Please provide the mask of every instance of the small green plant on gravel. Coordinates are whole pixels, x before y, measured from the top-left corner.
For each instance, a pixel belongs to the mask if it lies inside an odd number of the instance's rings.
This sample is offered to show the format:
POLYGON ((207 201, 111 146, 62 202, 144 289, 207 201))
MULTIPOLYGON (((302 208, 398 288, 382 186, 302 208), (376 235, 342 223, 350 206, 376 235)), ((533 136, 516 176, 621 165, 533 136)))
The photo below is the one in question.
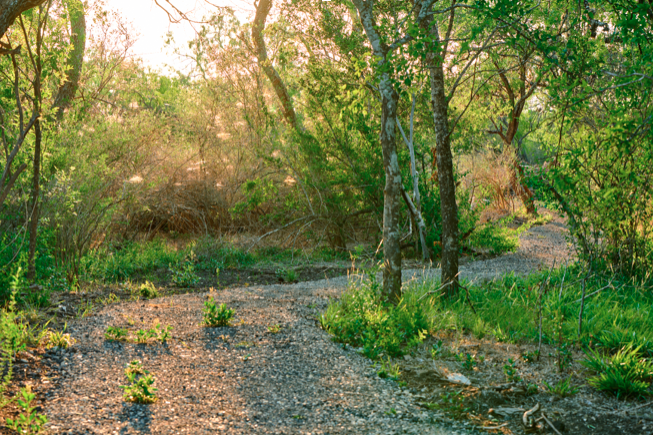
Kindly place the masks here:
POLYGON ((397 412, 395 408, 391 408, 383 413, 385 413, 385 415, 392 416, 396 416, 397 414, 397 412))
POLYGON ((437 342, 433 344, 430 350, 431 358, 436 359, 442 356, 443 354, 444 349, 444 345, 442 340, 438 340, 437 342))
POLYGON ((389 357, 387 361, 381 360, 380 363, 380 369, 376 372, 380 378, 393 380, 396 381, 399 379, 400 374, 399 365, 397 364, 393 364, 389 357))
POLYGON ((529 383, 527 386, 526 396, 531 396, 538 393, 539 391, 539 387, 534 383, 529 383))
POLYGON ((273 325, 267 326, 267 329, 269 333, 275 334, 279 333, 281 330, 281 328, 279 324, 275 324, 273 325))
POLYGON ((124 328, 114 327, 108 327, 104 335, 106 340, 111 341, 126 341, 128 337, 128 330, 124 328))
POLYGON ((154 338, 157 337, 157 331, 154 329, 141 329, 135 332, 135 339, 136 343, 143 344, 147 343, 147 342, 150 338, 154 338))
POLYGON ((550 393, 558 396, 563 398, 575 395, 579 390, 578 388, 571 385, 571 375, 566 379, 561 380, 552 386, 544 380, 543 383, 546 390, 550 393))
POLYGON ((157 389, 152 387, 155 380, 154 376, 144 369, 139 361, 135 360, 130 362, 126 367, 125 371, 125 375, 129 384, 121 387, 124 391, 123 398, 126 402, 131 402, 145 404, 152 403, 157 400, 156 393, 157 389))
POLYGON ((93 303, 89 301, 87 301, 77 306, 79 307, 77 307, 76 317, 80 319, 90 316, 95 309, 95 307, 93 303))
POLYGON ((23 410, 15 420, 7 418, 6 426, 21 434, 34 435, 45 433, 45 425, 48 421, 46 416, 35 412, 37 408, 30 406, 35 398, 35 394, 30 390, 32 389, 28 386, 21 389, 22 400, 20 399, 17 400, 18 406, 23 410))
POLYGON ((111 304, 120 302, 120 298, 116 295, 114 293, 110 293, 108 296, 99 300, 100 305, 109 305, 111 304))
POLYGON ((159 323, 156 323, 155 327, 152 331, 154 332, 154 337, 160 342, 165 344, 171 337, 170 331, 172 331, 173 327, 169 325, 163 326, 159 323))
POLYGON ((298 278, 297 273, 294 269, 286 268, 280 268, 276 270, 275 274, 278 279, 283 282, 287 283, 291 283, 296 282, 298 278))
POLYGON ((144 281, 146 282, 140 285, 139 292, 140 296, 144 298, 145 299, 151 299, 156 298, 160 295, 159 294, 154 284, 149 281, 144 281))
POLYGON ((218 327, 229 326, 235 313, 235 309, 230 309, 223 303, 218 306, 211 296, 209 300, 205 301, 203 310, 203 324, 210 327, 218 327))
POLYGON ((423 403, 423 406, 432 410, 440 410, 455 419, 459 420, 465 418, 470 409, 470 408, 465 405, 465 397, 461 391, 455 392, 446 392, 440 394, 440 401, 433 403, 431 402, 423 403))
POLYGON ((503 370, 505 375, 508 382, 520 382, 521 378, 517 372, 516 363, 513 359, 509 358, 508 363, 503 366, 503 370))
POLYGON ((255 343, 254 343, 250 341, 243 341, 236 344, 235 348, 241 348, 248 349, 255 346, 255 343))
POLYGON ((588 378, 588 384, 597 389, 621 398, 630 397, 641 397, 650 395, 650 387, 653 380, 653 363, 642 355, 640 347, 624 346, 617 354, 604 356, 593 350, 587 350, 585 360, 580 363, 597 374, 588 378))
POLYGON ((474 370, 475 367, 477 367, 478 363, 476 359, 476 356, 469 353, 467 353, 464 358, 462 364, 462 368, 466 370, 470 371, 474 370))
POLYGON ((535 350, 536 351, 528 351, 523 354, 522 357, 523 360, 528 363, 533 363, 539 359, 539 351, 535 350))
POLYGON ((58 348, 66 349, 75 344, 76 340, 67 333, 64 333, 67 327, 66 323, 62 331, 55 331, 49 330, 46 337, 46 341, 45 346, 48 348, 60 347, 58 348))

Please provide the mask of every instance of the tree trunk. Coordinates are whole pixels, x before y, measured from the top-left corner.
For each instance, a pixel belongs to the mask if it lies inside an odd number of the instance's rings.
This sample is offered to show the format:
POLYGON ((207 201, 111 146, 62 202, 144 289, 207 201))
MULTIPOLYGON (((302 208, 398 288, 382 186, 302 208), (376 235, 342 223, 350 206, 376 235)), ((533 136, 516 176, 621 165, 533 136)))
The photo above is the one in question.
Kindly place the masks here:
POLYGON ((35 254, 37 241, 39 216, 40 174, 41 152, 41 142, 42 136, 41 132, 40 121, 37 119, 34 125, 35 139, 33 170, 32 204, 29 225, 29 242, 28 265, 27 278, 33 280, 35 277, 35 254))
POLYGON ((86 27, 84 5, 80 0, 66 0, 71 29, 70 43, 72 48, 69 54, 67 63, 68 69, 65 82, 59 89, 55 98, 53 106, 57 108, 57 119, 61 122, 65 110, 69 107, 77 91, 83 64, 83 58, 85 49, 86 35, 86 27))
POLYGON ((402 188, 402 194, 409 209, 418 228, 418 232, 421 245, 423 261, 428 262, 430 259, 430 252, 426 240, 426 226, 422 217, 420 200, 419 185, 419 180, 417 171, 413 140, 413 126, 415 102, 413 97, 410 120, 410 139, 406 137, 405 133, 401 126, 399 120, 397 120, 397 125, 409 150, 411 162, 411 172, 413 183, 413 187, 415 202, 413 203, 407 193, 402 188))
POLYGON ((0 38, 2 38, 10 27, 21 13, 35 7, 45 3, 45 0, 0 0, 0 38))
POLYGON ((297 118, 294 110, 291 98, 284 83, 272 64, 268 57, 263 32, 266 20, 272 6, 272 0, 259 0, 254 21, 252 25, 252 36, 254 43, 259 64, 270 81, 282 105, 285 119, 290 123, 293 128, 298 128, 297 118))
POLYGON ((383 284, 383 298, 396 304, 401 297, 401 257, 399 223, 402 183, 396 145, 396 119, 399 96, 395 89, 386 65, 390 49, 383 41, 377 29, 373 13, 373 1, 354 0, 353 2, 358 10, 361 22, 372 47, 374 56, 377 60, 377 71, 379 71, 379 88, 382 98, 381 142, 385 175, 384 202, 383 237, 384 259, 383 284))
POLYGON ((426 59, 426 63, 429 73, 431 88, 431 100, 436 136, 436 145, 435 156, 437 167, 441 205, 442 227, 442 241, 441 281, 443 285, 448 284, 443 291, 450 296, 457 294, 458 288, 458 263, 459 259, 458 234, 458 213, 455 192, 455 187, 448 118, 448 102, 445 95, 445 88, 442 55, 436 51, 440 41, 437 25, 430 17, 424 23, 432 38, 434 45, 428 52, 426 59))
POLYGON ((401 191, 403 190, 396 146, 396 120, 397 106, 399 97, 388 77, 382 81, 381 87, 383 95, 382 104, 381 143, 383 156, 385 175, 383 229, 384 264, 383 277, 383 291, 386 299, 396 303, 401 299, 401 281, 402 275, 399 224, 401 191))

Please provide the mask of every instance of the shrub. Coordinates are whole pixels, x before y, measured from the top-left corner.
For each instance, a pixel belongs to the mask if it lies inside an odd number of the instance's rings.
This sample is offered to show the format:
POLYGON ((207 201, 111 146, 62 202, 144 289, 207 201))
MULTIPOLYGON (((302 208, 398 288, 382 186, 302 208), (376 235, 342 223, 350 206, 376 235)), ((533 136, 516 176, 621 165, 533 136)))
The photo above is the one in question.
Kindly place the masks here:
POLYGON ((580 363, 594 372, 598 375, 589 378, 588 383, 598 390, 620 397, 638 397, 645 396, 650 394, 649 388, 653 379, 653 364, 642 356, 640 347, 630 345, 623 348, 613 355, 602 356, 596 350, 586 350, 586 359, 580 363))
POLYGON ((216 327, 229 326, 232 319, 235 313, 234 309, 228 309, 224 303, 217 306, 212 296, 210 299, 204 303, 203 314, 203 324, 210 327, 216 327))
POLYGON ((176 286, 184 288, 193 287, 199 283, 200 279, 195 270, 194 257, 191 251, 191 255, 178 264, 169 266, 169 270, 172 275, 172 281, 176 286))

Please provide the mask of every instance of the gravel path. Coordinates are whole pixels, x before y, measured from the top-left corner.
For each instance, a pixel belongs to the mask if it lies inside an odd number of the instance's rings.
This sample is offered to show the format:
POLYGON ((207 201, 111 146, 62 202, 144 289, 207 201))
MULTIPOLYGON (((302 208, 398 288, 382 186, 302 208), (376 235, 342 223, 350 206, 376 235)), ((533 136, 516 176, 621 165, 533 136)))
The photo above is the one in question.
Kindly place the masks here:
MULTIPOLYGON (((175 434, 179 433, 284 434, 469 434, 468 430, 416 405, 420 397, 398 387, 396 383, 379 379, 369 360, 332 342, 316 323, 316 315, 325 309, 329 298, 339 295, 346 283, 346 278, 291 285, 278 285, 230 289, 214 294, 216 301, 237 309, 233 327, 211 328, 200 326, 202 305, 208 294, 177 295, 146 302, 123 303, 107 306, 92 317, 71 323, 69 330, 78 343, 69 350, 48 352, 45 357, 51 372, 51 385, 44 408, 51 433, 90 434, 175 434), (141 360, 145 368, 155 374, 159 400, 150 406, 123 402, 120 386, 125 384, 124 366, 134 359, 141 360), (107 342, 103 334, 109 326, 126 327, 133 331, 152 327, 155 322, 173 326, 172 339, 166 344, 156 343, 142 344, 107 342), (270 333, 267 326, 281 325, 280 333, 270 333)), ((492 278, 499 273, 513 270, 521 274, 550 263, 555 256, 559 264, 566 249, 562 228, 554 222, 532 229, 523 237, 522 246, 517 253, 465 266, 461 271, 464 278, 492 278)), ((406 279, 437 274, 438 269, 406 271, 406 279)))

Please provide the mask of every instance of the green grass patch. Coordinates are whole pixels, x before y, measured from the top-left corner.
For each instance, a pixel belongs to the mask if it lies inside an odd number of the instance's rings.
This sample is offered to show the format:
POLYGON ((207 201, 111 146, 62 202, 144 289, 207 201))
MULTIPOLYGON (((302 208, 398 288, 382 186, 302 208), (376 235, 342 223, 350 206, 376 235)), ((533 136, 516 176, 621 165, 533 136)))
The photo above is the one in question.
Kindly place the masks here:
POLYGON ((381 301, 379 284, 375 278, 375 273, 371 273, 366 281, 350 286, 343 294, 339 301, 331 301, 325 313, 320 316, 320 323, 323 329, 332 334, 334 341, 361 348, 363 353, 370 358, 375 359, 385 356, 395 357, 402 355, 422 342, 430 328, 430 324, 427 318, 427 310, 423 304, 419 304, 415 298, 408 294, 395 306, 381 301))
POLYGON ((497 280, 479 285, 469 285, 469 302, 463 289, 454 299, 445 299, 438 294, 439 282, 433 281, 406 285, 401 303, 396 306, 382 302, 379 285, 374 278, 350 286, 339 300, 332 301, 320 319, 322 327, 333 335, 334 341, 360 348, 366 356, 375 359, 385 356, 401 356, 423 341, 426 331, 455 330, 474 335, 478 338, 493 337, 499 341, 515 343, 536 343, 539 339, 540 292, 543 342, 552 346, 560 370, 564 371, 572 361, 571 347, 580 346, 593 352, 588 358, 597 374, 588 381, 598 389, 622 396, 639 396, 647 394, 652 380, 650 360, 653 350, 653 295, 650 283, 637 283, 598 273, 587 278, 582 330, 579 335, 578 322, 583 282, 586 278, 584 270, 577 265, 564 270, 560 269, 524 277, 509 275, 497 280), (471 311, 470 300, 476 312, 471 311))
POLYGON ((507 252, 515 252, 519 246, 519 236, 533 226, 545 224, 552 219, 548 216, 538 216, 533 218, 529 216, 527 221, 523 223, 516 228, 511 228, 510 225, 519 215, 512 215, 494 222, 489 222, 477 228, 464 243, 468 248, 484 249, 488 249, 492 255, 496 255, 507 252))

